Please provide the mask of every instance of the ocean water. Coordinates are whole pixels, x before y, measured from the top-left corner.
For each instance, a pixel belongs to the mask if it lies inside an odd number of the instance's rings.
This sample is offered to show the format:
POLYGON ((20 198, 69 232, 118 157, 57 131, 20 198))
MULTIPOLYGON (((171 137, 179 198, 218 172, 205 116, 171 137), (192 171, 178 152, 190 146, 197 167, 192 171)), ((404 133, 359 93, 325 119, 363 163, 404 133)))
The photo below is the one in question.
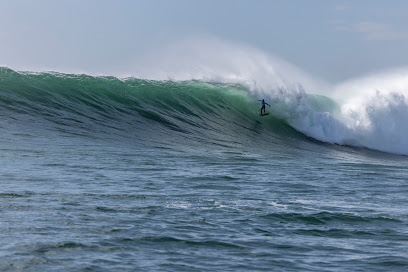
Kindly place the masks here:
POLYGON ((280 88, 264 92, 250 88, 244 84, 197 81, 161 81, 53 73, 24 73, 1 67, 0 72, 0 220, 0 270, 5 271, 347 271, 408 271, 408 148, 405 135, 407 102, 404 94, 389 93, 379 94, 355 111, 329 97, 309 94, 300 87, 294 89, 280 88), (259 116, 259 99, 264 97, 271 105, 268 116, 259 116))

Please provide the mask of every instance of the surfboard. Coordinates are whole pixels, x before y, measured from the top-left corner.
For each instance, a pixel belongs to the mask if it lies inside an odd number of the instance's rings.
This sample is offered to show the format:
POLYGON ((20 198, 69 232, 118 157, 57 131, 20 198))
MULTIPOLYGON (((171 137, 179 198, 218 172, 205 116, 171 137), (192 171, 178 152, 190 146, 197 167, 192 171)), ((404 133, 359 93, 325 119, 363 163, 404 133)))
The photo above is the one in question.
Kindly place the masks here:
POLYGON ((260 114, 260 116, 264 116, 270 114, 268 113, 263 113, 265 114, 260 114))

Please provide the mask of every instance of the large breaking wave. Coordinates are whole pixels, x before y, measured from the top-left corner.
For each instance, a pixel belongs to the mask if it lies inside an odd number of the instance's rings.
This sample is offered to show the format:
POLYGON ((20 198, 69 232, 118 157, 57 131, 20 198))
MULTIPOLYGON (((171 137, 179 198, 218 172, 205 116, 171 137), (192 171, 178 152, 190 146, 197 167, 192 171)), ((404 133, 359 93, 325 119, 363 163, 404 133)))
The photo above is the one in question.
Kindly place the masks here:
MULTIPOLYGON (((287 84, 283 81, 275 86, 260 86, 251 82, 226 78, 217 81, 213 79, 189 80, 151 80, 130 78, 124 79, 109 76, 101 77, 69 74, 16 72, 8 68, 0 68, 0 110, 3 119, 1 125, 3 129, 8 129, 7 124, 27 122, 27 129, 33 127, 92 137, 120 137, 151 139, 165 139, 170 142, 174 141, 183 142, 185 138, 197 143, 204 142, 222 146, 235 145, 251 145, 261 140, 263 145, 277 143, 288 137, 298 137, 306 139, 302 134, 321 141, 343 145, 359 146, 388 152, 408 155, 408 104, 406 83, 407 76, 399 78, 400 86, 378 86, 372 94, 371 87, 366 87, 364 95, 353 93, 347 98, 335 100, 326 96, 310 94, 301 84, 287 84), (257 99, 265 98, 272 106, 266 109, 272 113, 266 117, 259 117, 260 106, 257 99)), ((338 87, 338 93, 343 93, 359 84, 355 81, 338 87)))

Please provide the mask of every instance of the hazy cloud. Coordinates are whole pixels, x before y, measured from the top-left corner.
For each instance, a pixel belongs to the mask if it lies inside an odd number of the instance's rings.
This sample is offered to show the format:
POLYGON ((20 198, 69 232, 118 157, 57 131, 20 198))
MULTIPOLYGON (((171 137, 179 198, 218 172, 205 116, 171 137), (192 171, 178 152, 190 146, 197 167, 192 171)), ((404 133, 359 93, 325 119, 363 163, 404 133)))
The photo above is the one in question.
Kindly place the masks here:
POLYGON ((343 4, 338 4, 340 5, 336 5, 334 8, 335 10, 340 11, 344 11, 349 9, 349 7, 347 5, 343 4))
POLYGON ((332 24, 333 29, 337 31, 350 31, 350 26, 347 25, 344 20, 339 19, 337 20, 332 20, 328 22, 331 26, 332 24))
POLYGON ((406 32, 402 32, 395 29, 392 25, 388 24, 373 22, 359 22, 361 23, 357 23, 354 27, 354 30, 361 33, 364 33, 366 38, 370 40, 403 40, 408 39, 408 33, 406 32))
POLYGON ((333 20, 328 22, 328 23, 332 25, 334 30, 339 31, 347 32, 362 33, 365 39, 372 40, 408 40, 408 32, 403 32, 396 29, 393 25, 389 24, 382 23, 376 22, 361 22, 353 24, 349 24, 342 20, 333 20))

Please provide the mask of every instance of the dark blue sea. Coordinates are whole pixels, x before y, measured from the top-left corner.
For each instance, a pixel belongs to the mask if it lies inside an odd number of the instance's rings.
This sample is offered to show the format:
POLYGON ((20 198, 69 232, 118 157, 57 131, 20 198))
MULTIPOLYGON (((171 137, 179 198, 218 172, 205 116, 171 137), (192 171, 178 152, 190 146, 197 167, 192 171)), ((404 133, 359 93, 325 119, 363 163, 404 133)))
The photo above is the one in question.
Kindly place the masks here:
MULTIPOLYGON (((408 271, 408 160, 404 137, 383 126, 381 140, 359 127, 349 127, 341 117, 342 105, 331 98, 310 94, 303 90, 278 89, 262 95, 240 84, 197 81, 156 81, 133 78, 124 79, 55 73, 29 73, 0 68, 0 271, 408 271), (260 104, 257 100, 264 97, 268 101, 267 116, 259 116, 260 104)), ((381 124, 384 120, 371 119, 371 124, 381 124)))

